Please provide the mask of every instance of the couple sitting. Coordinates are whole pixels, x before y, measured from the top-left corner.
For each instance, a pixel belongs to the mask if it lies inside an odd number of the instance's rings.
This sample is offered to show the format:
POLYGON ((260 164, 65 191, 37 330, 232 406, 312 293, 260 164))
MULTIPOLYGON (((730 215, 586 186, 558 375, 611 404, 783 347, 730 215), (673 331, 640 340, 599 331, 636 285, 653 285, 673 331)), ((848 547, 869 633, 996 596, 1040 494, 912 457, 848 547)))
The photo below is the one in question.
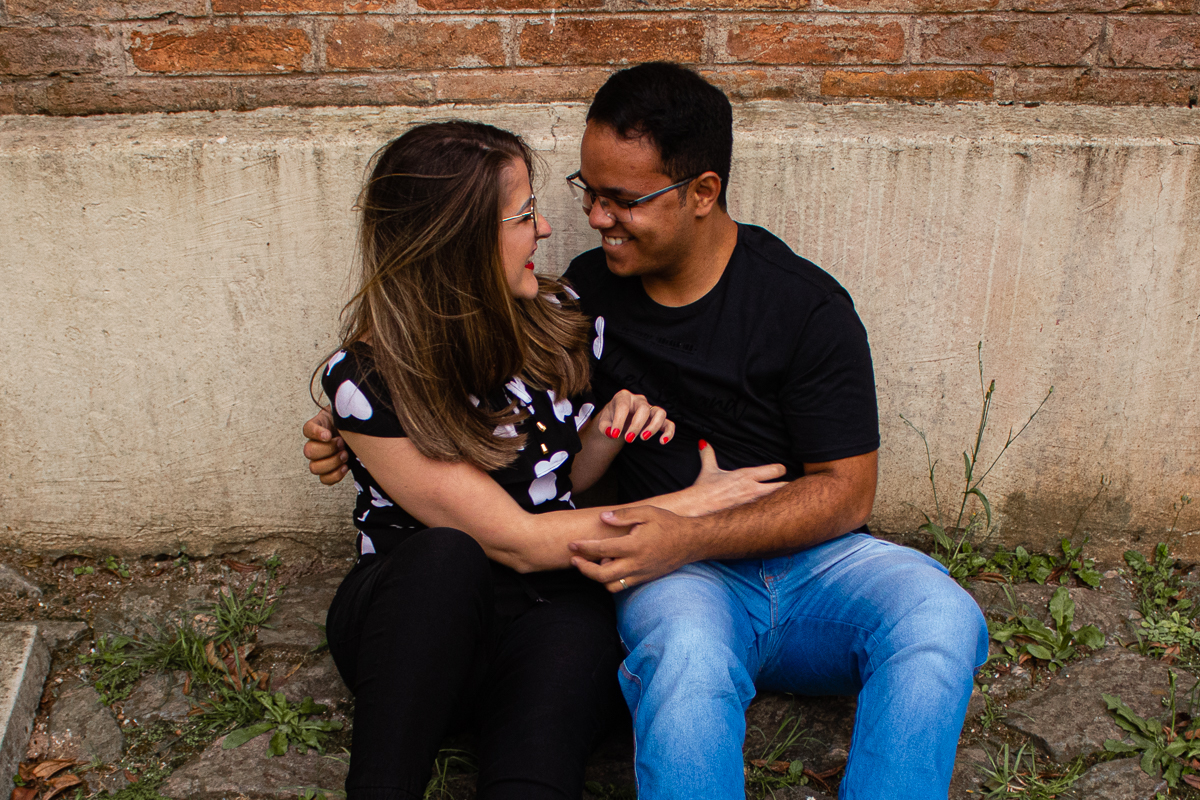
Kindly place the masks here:
POLYGON ((483 124, 454 122, 417 126, 379 151, 362 198, 361 275, 338 350, 318 372, 332 407, 305 425, 312 468, 328 484, 354 473, 359 557, 329 609, 327 632, 335 663, 357 699, 347 798, 420 798, 445 733, 467 725, 476 734, 479 798, 580 798, 584 763, 622 693, 633 717, 639 798, 744 798, 744 712, 758 687, 814 695, 858 695, 853 739, 840 798, 945 798, 975 669, 986 657, 987 633, 974 602, 930 558, 859 531, 873 507, 879 440, 874 381, 866 334, 843 287, 762 228, 738 224, 725 212, 732 146, 732 110, 724 94, 687 69, 658 62, 617 72, 598 92, 588 114, 579 171, 568 178, 603 245, 576 257, 561 282, 534 275, 531 256, 551 230, 532 193, 533 157, 519 137, 483 124), (622 505, 576 510, 572 498, 613 465, 622 505))

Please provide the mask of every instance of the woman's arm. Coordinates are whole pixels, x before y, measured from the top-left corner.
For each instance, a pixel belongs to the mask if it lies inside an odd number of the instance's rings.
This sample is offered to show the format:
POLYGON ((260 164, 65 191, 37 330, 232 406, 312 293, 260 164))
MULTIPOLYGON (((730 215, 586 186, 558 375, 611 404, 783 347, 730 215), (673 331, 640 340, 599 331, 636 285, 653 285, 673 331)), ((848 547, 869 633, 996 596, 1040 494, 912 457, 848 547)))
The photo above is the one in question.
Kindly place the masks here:
MULTIPOLYGON (((341 433, 354 453, 392 499, 425 525, 454 527, 463 530, 479 542, 488 557, 521 573, 571 567, 570 542, 623 535, 627 531, 601 522, 599 513, 619 506, 531 514, 522 509, 510 495, 487 474, 469 464, 441 462, 422 456, 408 439, 374 437, 347 431, 341 433)), ((772 465, 723 473, 720 479, 702 481, 691 487, 644 502, 680 515, 707 513, 751 501, 772 492, 784 484, 762 483, 784 474, 782 466, 772 465)))

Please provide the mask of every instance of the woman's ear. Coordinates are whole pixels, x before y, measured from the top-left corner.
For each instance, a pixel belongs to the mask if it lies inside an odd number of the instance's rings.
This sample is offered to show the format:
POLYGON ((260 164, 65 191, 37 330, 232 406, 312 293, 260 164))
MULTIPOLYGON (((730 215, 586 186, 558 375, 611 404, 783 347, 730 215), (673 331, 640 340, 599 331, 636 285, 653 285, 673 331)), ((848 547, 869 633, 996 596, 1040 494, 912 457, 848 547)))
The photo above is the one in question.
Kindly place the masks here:
POLYGON ((697 217, 705 217, 711 213, 713 209, 717 207, 722 183, 720 178, 714 171, 709 171, 702 174, 692 182, 689 192, 695 197, 695 213, 697 217))

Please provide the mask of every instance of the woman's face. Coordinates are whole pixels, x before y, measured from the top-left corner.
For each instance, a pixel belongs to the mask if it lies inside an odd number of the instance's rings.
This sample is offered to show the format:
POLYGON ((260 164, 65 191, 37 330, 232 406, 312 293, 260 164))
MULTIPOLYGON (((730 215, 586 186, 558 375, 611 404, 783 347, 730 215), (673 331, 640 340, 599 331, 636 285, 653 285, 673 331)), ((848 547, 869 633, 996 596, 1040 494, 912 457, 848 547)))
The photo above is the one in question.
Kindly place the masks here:
POLYGON ((500 238, 501 257, 508 285, 514 297, 524 299, 534 299, 538 293, 538 284, 533 269, 532 257, 537 248, 537 241, 551 236, 551 228, 545 218, 533 213, 533 195, 527 166, 520 160, 514 160, 504 172, 504 185, 502 192, 501 219, 518 217, 501 223, 500 238))

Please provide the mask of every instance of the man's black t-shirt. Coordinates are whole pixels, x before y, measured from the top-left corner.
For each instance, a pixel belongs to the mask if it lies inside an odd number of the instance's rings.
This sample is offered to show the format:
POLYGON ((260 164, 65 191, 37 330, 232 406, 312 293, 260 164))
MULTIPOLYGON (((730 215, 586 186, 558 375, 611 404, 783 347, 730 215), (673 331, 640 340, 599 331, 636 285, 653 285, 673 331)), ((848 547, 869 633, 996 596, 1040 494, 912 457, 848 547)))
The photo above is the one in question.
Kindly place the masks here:
POLYGON ((624 387, 663 407, 677 426, 676 438, 664 446, 655 438, 626 445, 616 463, 620 500, 629 503, 691 485, 699 471, 698 439, 713 443, 721 468, 729 469, 780 462, 787 468, 787 480, 803 476, 803 464, 836 460, 875 451, 880 444, 873 372, 866 333, 844 288, 822 269, 792 252, 784 242, 760 227, 739 224, 737 244, 718 284, 700 300, 681 308, 658 305, 646 294, 638 277, 620 278, 608 271, 602 249, 587 251, 573 260, 565 275, 579 293, 583 310, 592 320, 592 382, 600 406, 624 387))

